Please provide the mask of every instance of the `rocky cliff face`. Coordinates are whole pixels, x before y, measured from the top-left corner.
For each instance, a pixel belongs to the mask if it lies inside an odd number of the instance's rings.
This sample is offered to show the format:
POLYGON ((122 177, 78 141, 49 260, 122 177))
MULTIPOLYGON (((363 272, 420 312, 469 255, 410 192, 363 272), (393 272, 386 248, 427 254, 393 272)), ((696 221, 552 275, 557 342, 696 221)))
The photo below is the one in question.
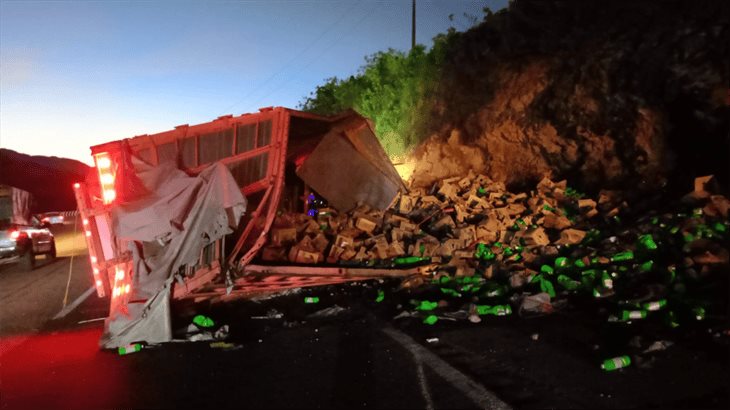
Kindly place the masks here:
POLYGON ((597 6, 589 2, 560 2, 514 1, 508 9, 487 18, 485 22, 462 35, 443 72, 441 93, 429 118, 433 134, 414 154, 418 161, 412 178, 415 186, 427 186, 439 178, 462 174, 470 168, 512 185, 528 185, 545 176, 568 179, 588 191, 602 187, 627 187, 651 190, 674 184, 687 187, 689 177, 713 172, 726 182, 730 174, 730 139, 728 117, 730 54, 726 41, 730 36, 730 8, 723 2, 606 2, 597 6))

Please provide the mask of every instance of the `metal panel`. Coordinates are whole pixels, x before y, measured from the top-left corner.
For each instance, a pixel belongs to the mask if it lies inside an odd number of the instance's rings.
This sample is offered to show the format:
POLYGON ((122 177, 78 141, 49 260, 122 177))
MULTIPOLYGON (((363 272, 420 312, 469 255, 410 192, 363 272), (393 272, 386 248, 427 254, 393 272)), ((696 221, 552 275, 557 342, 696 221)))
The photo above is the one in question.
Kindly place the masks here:
POLYGON ((176 161, 177 157, 177 147, 176 141, 173 141, 157 146, 158 162, 159 163, 166 161, 176 161))
POLYGON ((197 167, 198 163, 196 159, 196 149, 195 151, 196 137, 189 137, 180 140, 180 146, 182 163, 183 167, 188 168, 192 168, 197 167))
POLYGON ((199 135, 199 164, 202 165, 212 163, 221 159, 229 157, 233 155, 231 151, 233 136, 233 127, 216 132, 199 135))
POLYGON ((322 196, 335 208, 342 211, 347 211, 357 206, 361 202, 382 210, 387 208, 392 202, 401 187, 383 173, 350 143, 341 130, 335 130, 327 135, 297 171, 297 175, 322 196))
POLYGON ((244 125, 239 125, 237 128, 237 146, 236 153, 238 154, 246 152, 251 150, 255 148, 256 124, 248 124, 244 125))
POLYGON ((94 217, 96 224, 98 234, 97 236, 101 243, 101 247, 103 252, 104 260, 105 261, 111 260, 115 258, 114 252, 111 241, 112 241, 112 237, 109 225, 105 214, 101 214, 94 217))

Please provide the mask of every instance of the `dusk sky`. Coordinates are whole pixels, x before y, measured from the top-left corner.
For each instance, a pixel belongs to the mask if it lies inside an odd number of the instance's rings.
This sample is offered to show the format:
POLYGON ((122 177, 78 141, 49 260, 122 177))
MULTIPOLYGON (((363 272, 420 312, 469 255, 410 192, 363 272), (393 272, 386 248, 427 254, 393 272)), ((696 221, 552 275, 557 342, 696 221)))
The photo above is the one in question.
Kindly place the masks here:
MULTIPOLYGON (((181 124, 198 124, 226 114, 238 115, 271 105, 294 108, 326 78, 355 75, 368 55, 390 48, 406 51, 410 48, 411 0, 374 1, 370 0, 326 1, 321 0, 193 2, 166 1, 0 1, 0 147, 34 155, 52 155, 76 159, 91 164, 89 146, 141 134, 164 131, 181 124)), ((417 0, 417 43, 430 46, 433 37, 452 26, 462 32, 474 24, 465 14, 481 19, 485 5, 496 11, 506 6, 507 0, 417 0)))

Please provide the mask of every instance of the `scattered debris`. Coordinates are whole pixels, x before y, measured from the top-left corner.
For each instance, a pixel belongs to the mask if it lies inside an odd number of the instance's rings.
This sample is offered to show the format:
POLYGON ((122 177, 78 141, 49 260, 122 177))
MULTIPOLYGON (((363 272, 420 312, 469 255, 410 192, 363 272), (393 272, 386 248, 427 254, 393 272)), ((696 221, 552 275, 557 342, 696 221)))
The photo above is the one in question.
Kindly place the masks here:
POLYGON ((215 349, 220 349, 225 351, 229 351, 238 350, 242 348, 242 345, 226 342, 222 342, 218 341, 220 342, 212 342, 209 344, 210 348, 215 349))
POLYGON ((347 310, 346 308, 341 307, 337 305, 336 305, 320 310, 309 315, 308 314, 308 318, 319 318, 335 316, 347 310))
MULTIPOLYGON (((608 326, 632 326, 639 321, 663 322, 671 329, 682 327, 687 320, 704 321, 714 306, 688 297, 698 288, 697 283, 720 268, 727 269, 730 258, 727 245, 730 238, 729 201, 717 192, 711 177, 698 177, 694 192, 676 204, 662 204, 664 210, 643 211, 654 205, 632 204, 617 191, 601 191, 594 200, 568 186, 566 181, 541 180, 530 192, 512 193, 485 175, 470 175, 444 179, 429 189, 417 188, 399 195, 389 210, 377 210, 362 204, 346 212, 324 207, 309 214, 282 214, 276 218, 261 258, 272 263, 322 264, 373 269, 384 268, 419 267, 421 274, 402 279, 390 300, 398 301, 397 293, 424 295, 397 308, 403 310, 393 319, 416 318, 431 326, 442 320, 480 322, 502 319, 516 309, 521 317, 551 314, 568 304, 572 298, 600 300, 602 319, 608 318, 608 326)), ((628 355, 605 360, 602 366, 607 372, 631 365, 628 355)), ((385 301, 385 291, 375 284, 375 303, 385 301)), ((670 345, 656 342, 643 351, 652 353, 670 345)), ((304 303, 319 303, 319 297, 307 296, 304 303)), ((336 305, 331 308, 338 313, 343 309, 336 305)), ((537 342, 539 333, 530 336, 537 342)))
POLYGON ((674 344, 673 342, 664 340, 659 340, 661 341, 656 341, 649 346, 649 347, 642 351, 644 354, 653 352, 666 350, 666 349, 674 344))
POLYGON ((523 298, 520 307, 519 312, 521 316, 525 313, 540 313, 544 314, 553 312, 553 308, 550 302, 551 298, 549 294, 544 292, 533 295, 530 295, 523 298))
POLYGON ((283 313, 279 312, 275 309, 271 309, 267 311, 266 315, 260 316, 252 316, 251 319, 263 320, 268 319, 280 319, 283 317, 283 313))

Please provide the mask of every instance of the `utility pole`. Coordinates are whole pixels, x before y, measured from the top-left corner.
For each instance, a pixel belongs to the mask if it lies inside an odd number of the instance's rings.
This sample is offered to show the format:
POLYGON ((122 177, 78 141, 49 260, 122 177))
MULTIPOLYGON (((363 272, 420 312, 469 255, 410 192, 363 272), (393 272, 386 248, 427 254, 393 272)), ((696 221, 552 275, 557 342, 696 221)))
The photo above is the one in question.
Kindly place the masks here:
POLYGON ((415 47, 416 41, 416 0, 412 0, 412 33, 411 49, 412 51, 415 47))

